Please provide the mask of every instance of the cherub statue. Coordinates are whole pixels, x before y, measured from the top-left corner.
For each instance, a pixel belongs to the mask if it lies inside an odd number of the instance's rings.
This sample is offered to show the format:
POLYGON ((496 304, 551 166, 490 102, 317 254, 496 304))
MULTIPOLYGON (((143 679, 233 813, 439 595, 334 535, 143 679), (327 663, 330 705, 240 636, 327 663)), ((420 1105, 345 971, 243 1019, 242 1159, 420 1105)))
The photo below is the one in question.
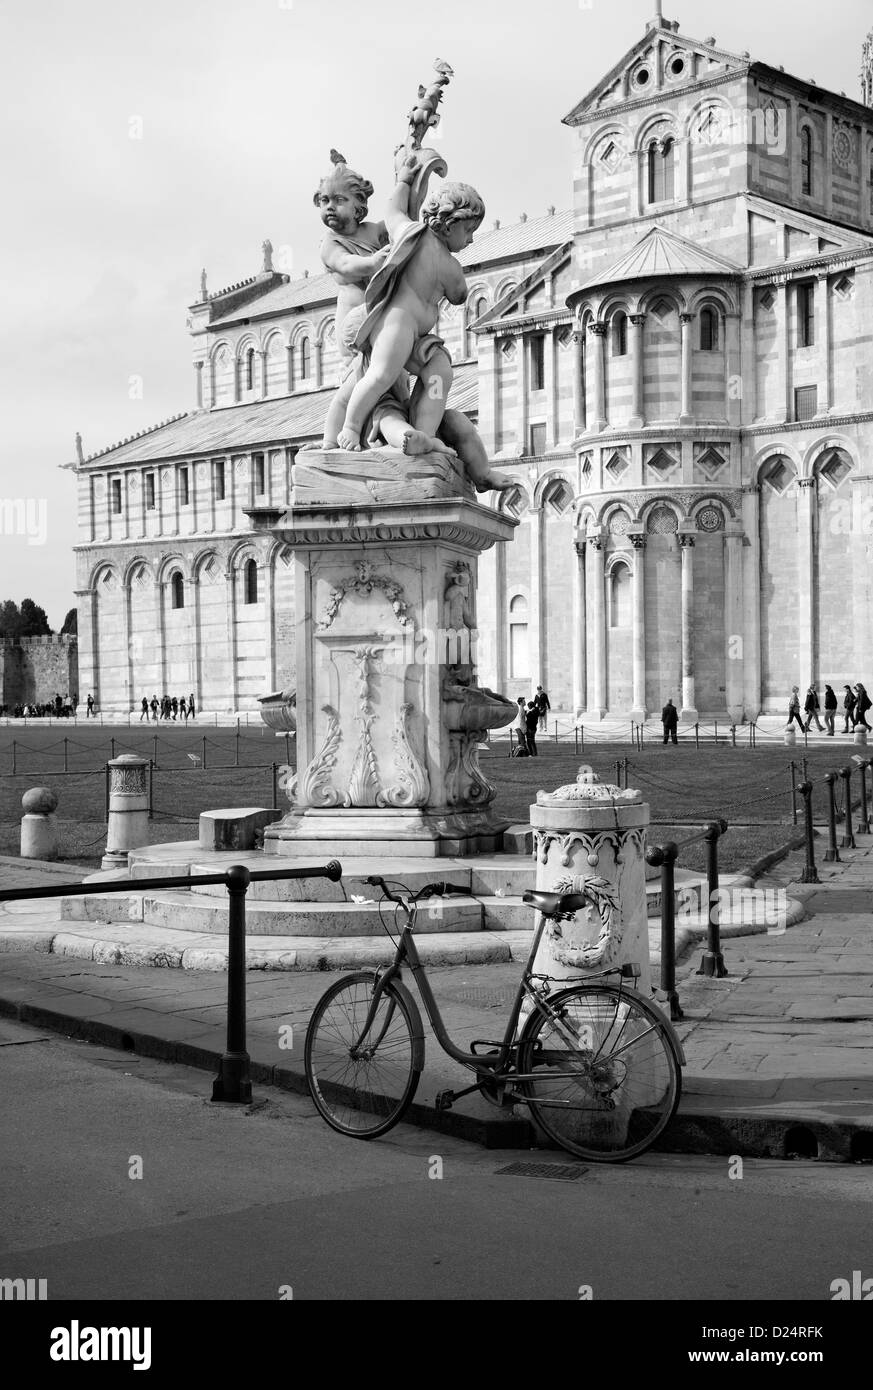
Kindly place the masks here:
POLYGON ((263 261, 263 272, 273 272, 273 248, 271 240, 267 239, 262 243, 263 261))

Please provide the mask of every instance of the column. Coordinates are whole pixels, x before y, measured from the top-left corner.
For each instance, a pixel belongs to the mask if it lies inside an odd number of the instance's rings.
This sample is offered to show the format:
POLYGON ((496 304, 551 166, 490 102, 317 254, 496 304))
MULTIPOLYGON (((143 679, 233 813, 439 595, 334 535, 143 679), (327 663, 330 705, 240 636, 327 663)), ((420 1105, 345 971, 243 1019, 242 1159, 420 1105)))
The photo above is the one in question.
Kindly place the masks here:
POLYGON ((852 588, 854 620, 852 657, 858 670, 873 670, 873 628, 870 621, 870 614, 873 609, 873 566, 870 562, 870 547, 873 542, 869 528, 869 520, 873 512, 873 476, 869 472, 850 480, 852 495, 852 525, 850 547, 852 570, 852 588))
POLYGON ((679 538, 681 558, 681 641, 682 663, 682 706, 680 717, 687 722, 696 723, 698 717, 695 700, 694 657, 694 597, 693 566, 694 536, 680 534, 679 538))
POLYGON ((577 438, 586 432, 586 428, 585 360, 584 347, 584 331, 577 328, 573 333, 573 389, 574 431, 577 438))
POLYGON ((606 426, 605 385, 605 344, 607 329, 606 322, 590 322, 589 328, 594 340, 593 354, 594 358, 594 396, 592 429, 596 432, 602 432, 606 426))
POLYGON ((509 673, 507 667, 506 646, 507 616, 506 609, 506 546, 498 544, 493 549, 496 574, 494 593, 495 650, 495 661, 496 675, 495 688, 499 691, 504 690, 509 673))
POLYGON ((238 688, 239 682, 237 640, 236 605, 236 588, 234 572, 229 568, 225 573, 226 593, 228 676, 227 686, 231 712, 236 711, 238 704, 238 688))
POLYGON ((776 285, 777 300, 776 304, 777 326, 776 344, 777 348, 777 392, 776 419, 783 423, 789 421, 792 415, 790 389, 791 375, 789 364, 790 342, 790 330, 787 279, 780 279, 776 285))
POLYGON ((542 508, 531 507, 528 513, 530 544, 530 597, 529 620, 529 648, 532 678, 534 685, 541 683, 547 687, 548 679, 544 670, 545 660, 544 620, 543 605, 542 561, 544 514, 542 508))
POLYGON ((680 425, 689 425, 693 423, 693 348, 692 331, 694 316, 683 312, 680 316, 681 330, 681 386, 680 425))
POLYGON ((122 507, 121 530, 122 539, 127 540, 132 538, 134 529, 131 523, 131 488, 132 470, 126 469, 122 474, 122 507))
POLYGON ((797 479, 799 490, 797 533, 798 553, 798 654, 799 670, 796 682, 803 687, 816 679, 816 645, 814 627, 815 521, 816 492, 814 478, 797 479))
POLYGON ((265 690, 272 692, 277 689, 276 662, 275 602, 275 567, 278 554, 278 546, 274 546, 272 553, 264 558, 264 582, 266 605, 266 670, 265 674, 266 682, 265 690))
POLYGON ((740 334, 741 315, 728 312, 725 316, 725 390, 726 394, 725 415, 730 427, 737 428, 742 426, 743 380, 741 369, 740 334))
POLYGON ((817 274, 815 312, 816 334, 819 368, 818 374, 819 384, 817 407, 817 415, 827 415, 831 407, 831 326, 827 270, 817 274))
POLYGON ((125 658, 122 666, 124 687, 122 699, 127 701, 127 709, 122 709, 123 714, 129 712, 133 708, 134 672, 133 652, 131 646, 132 641, 131 604, 131 587, 129 578, 122 582, 122 618, 125 658))
POLYGON ((196 408, 199 410, 203 409, 203 369, 204 363, 202 361, 194 363, 195 371, 195 396, 196 408))
POLYGON ((292 344, 286 345, 287 365, 287 388, 289 393, 293 393, 294 389, 294 350, 292 344))
POLYGON ((634 560, 632 584, 633 613, 632 640, 632 679, 633 689, 631 718, 639 723, 644 723, 646 716, 645 616, 645 598, 644 575, 646 536, 634 534, 631 538, 634 549, 634 560))
POLYGON ((529 429, 529 379, 528 344, 524 335, 520 334, 514 340, 518 351, 517 382, 517 413, 518 445, 521 453, 526 455, 530 452, 529 429))
POLYGON ((479 432, 486 450, 490 457, 497 453, 500 428, 498 398, 500 355, 496 334, 482 334, 478 338, 478 359, 480 391, 479 400, 479 432))
POLYGON ((629 422, 629 429, 642 429, 645 424, 644 389, 644 327, 647 315, 643 314, 634 314, 630 316, 631 330, 631 344, 633 387, 633 401, 631 418, 629 422))
POLYGON ((740 422, 751 422, 759 419, 757 372, 757 341, 755 329, 755 286, 750 282, 746 282, 743 291, 744 305, 740 348, 741 352, 741 395, 739 413, 740 422))
POLYGON ((157 576, 155 586, 155 626, 158 643, 159 660, 158 665, 158 676, 160 687, 158 694, 159 700, 166 693, 168 684, 167 677, 167 654, 165 608, 164 594, 166 581, 163 577, 157 576))
POLYGON ((724 537, 725 589, 725 624, 726 646, 725 685, 727 711, 732 723, 738 724, 742 722, 744 715, 744 663, 745 635, 743 631, 743 535, 741 523, 730 523, 724 537))
POLYGON ((593 563, 592 586, 593 590, 594 642, 594 674, 593 707, 589 712, 593 718, 602 719, 606 711, 606 679, 607 673, 606 654, 605 597, 604 589, 605 581, 605 560, 602 537, 589 538, 593 563))
POLYGON ((192 662, 193 668, 193 687, 198 713, 203 709, 203 670, 202 615, 200 572, 196 567, 192 573, 190 588, 194 629, 192 662))
POLYGON ((266 349, 259 349, 258 354, 260 361, 260 394, 261 398, 266 398, 268 391, 268 382, 267 378, 268 362, 266 349))
POLYGON ((241 369, 242 363, 234 356, 232 365, 233 367, 233 397, 235 403, 239 403, 241 398, 241 369))
POLYGON ((743 627, 739 633, 743 638, 744 682, 744 703, 746 716, 755 720, 762 710, 762 670, 760 604, 760 488, 755 484, 747 484, 742 489, 742 523, 748 545, 748 552, 742 579, 743 627))
MULTIPOLYGON (((574 718, 583 713, 587 705, 587 636, 586 623, 587 619, 586 606, 586 541, 574 541, 575 559, 573 593, 572 691, 574 718)), ((498 547, 501 552, 506 548, 498 547)))
POLYGON ((323 384, 323 343, 320 341, 315 341, 313 345, 314 376, 315 378, 315 389, 320 389, 323 384))

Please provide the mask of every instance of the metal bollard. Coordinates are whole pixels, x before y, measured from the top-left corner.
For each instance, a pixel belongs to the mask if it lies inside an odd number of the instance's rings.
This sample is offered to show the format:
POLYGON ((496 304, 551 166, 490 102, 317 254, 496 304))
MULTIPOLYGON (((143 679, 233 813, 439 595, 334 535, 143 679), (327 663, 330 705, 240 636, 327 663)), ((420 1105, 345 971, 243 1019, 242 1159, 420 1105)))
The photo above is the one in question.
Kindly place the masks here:
POLYGON ((797 802, 796 765, 793 759, 790 764, 792 811, 793 824, 796 825, 798 820, 797 811, 797 802))
POLYGON ((245 968, 246 894, 250 879, 250 872, 245 866, 235 865, 228 869, 225 876, 228 893, 228 968, 227 1045, 220 1061, 220 1069, 213 1086, 212 1101, 247 1104, 251 1101, 250 1059, 246 1047, 246 1011, 245 968))
POLYGON ((707 921, 707 946, 703 953, 697 974, 711 977, 722 978, 728 975, 720 945, 720 906, 718 860, 718 839, 728 828, 727 823, 721 820, 708 825, 705 835, 707 862, 708 916, 707 921))
POLYGON ((736 725, 732 724, 730 729, 732 744, 732 746, 735 750, 737 746, 736 739, 736 725))
POLYGON ((844 781, 845 813, 844 832, 840 842, 840 848, 856 848, 852 822, 852 802, 851 779, 853 769, 850 764, 840 770, 840 776, 844 781))
POLYGON ((867 769, 870 765, 870 759, 855 758, 859 769, 861 796, 861 818, 857 828, 859 834, 870 834, 870 821, 868 803, 866 775, 867 769))
POLYGON ((695 729, 695 736, 696 748, 699 749, 699 724, 696 723, 694 727, 695 729))
POLYGON ((824 862, 841 862, 836 840, 836 815, 834 785, 837 779, 837 773, 829 772, 823 777, 828 789, 828 808, 829 824, 828 833, 829 837, 827 850, 824 855, 824 862))
POLYGON ((646 860, 650 864, 661 869, 661 976, 660 987, 667 994, 671 1021, 677 1021, 684 1017, 678 1000, 675 977, 676 960, 675 941, 675 895, 674 870, 679 848, 673 841, 665 845, 651 847, 646 854, 646 860))
POLYGON ((820 881, 815 863, 814 850, 814 834, 812 804, 811 800, 813 788, 813 784, 807 780, 800 785, 799 790, 804 799, 805 850, 806 854, 806 862, 801 877, 801 883, 816 883, 820 881))

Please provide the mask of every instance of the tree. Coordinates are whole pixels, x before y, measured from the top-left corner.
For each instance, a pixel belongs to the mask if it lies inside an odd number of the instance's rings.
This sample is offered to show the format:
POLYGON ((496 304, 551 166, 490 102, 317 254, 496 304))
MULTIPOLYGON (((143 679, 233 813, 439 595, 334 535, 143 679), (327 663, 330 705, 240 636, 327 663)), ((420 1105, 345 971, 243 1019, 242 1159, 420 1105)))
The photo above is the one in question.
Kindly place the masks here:
POLYGON ((20 630, 19 635, 23 637, 38 636, 47 636, 53 634, 45 611, 30 598, 25 598, 22 602, 20 608, 20 630))
POLYGON ((78 616, 76 607, 69 609, 64 620, 61 630, 61 635, 76 635, 78 630, 77 621, 78 616))
POLYGON ((19 634, 21 618, 17 603, 11 600, 5 600, 0 605, 0 636, 9 639, 16 638, 19 634))

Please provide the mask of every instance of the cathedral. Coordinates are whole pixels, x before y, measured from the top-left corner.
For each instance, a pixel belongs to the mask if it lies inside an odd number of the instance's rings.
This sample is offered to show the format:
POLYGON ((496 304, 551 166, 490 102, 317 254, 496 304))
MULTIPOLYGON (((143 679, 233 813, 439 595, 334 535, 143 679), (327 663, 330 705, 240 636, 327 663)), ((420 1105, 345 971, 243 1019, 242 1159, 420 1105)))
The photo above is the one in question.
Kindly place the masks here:
MULTIPOLYGON (((518 484, 493 502, 520 520, 513 542, 488 551, 479 563, 479 680, 511 698, 545 685, 554 708, 585 720, 644 718, 672 696, 684 718, 748 719, 784 711, 790 687, 873 680, 873 324, 873 41, 864 44, 863 103, 681 31, 659 8, 642 37, 562 119, 575 132, 571 209, 484 227, 462 256, 469 292, 465 306, 443 305, 437 328, 452 356, 456 374, 449 403, 473 419, 493 461, 518 484)), ((127 712, 145 695, 193 693, 200 710, 256 710, 258 696, 294 686, 295 601, 291 552, 254 527, 288 506, 298 449, 318 440, 340 367, 334 329, 336 285, 326 273, 292 278, 275 270, 268 242, 260 272, 212 293, 204 276, 190 319, 194 407, 130 439, 76 460, 80 539, 77 549, 80 687, 105 710, 127 712)))

